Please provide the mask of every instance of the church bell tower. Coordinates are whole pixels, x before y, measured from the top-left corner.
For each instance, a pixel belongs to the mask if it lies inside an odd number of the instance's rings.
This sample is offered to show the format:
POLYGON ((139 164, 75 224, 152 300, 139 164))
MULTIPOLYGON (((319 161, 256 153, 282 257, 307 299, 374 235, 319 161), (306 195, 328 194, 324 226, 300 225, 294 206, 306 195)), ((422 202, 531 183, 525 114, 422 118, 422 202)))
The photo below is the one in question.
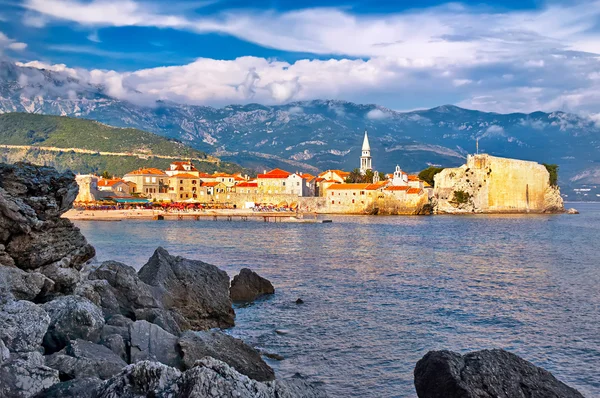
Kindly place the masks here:
POLYGON ((365 174, 367 170, 372 170, 372 164, 371 151, 367 132, 365 129, 365 133, 362 148, 361 162, 360 171, 362 175, 366 175, 365 174))

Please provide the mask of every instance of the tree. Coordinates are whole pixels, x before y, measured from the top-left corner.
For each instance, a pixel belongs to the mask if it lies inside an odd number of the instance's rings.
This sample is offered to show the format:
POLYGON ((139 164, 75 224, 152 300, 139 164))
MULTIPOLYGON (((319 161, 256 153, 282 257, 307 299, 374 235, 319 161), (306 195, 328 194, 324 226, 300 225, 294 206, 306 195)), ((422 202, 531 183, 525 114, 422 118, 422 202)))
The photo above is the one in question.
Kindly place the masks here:
MULTIPOLYGON (((346 183, 373 183, 374 172, 371 170, 367 170, 363 176, 359 170, 360 169, 356 168, 351 171, 349 176, 345 180, 346 183)), ((383 181, 385 178, 385 174, 380 171, 379 176, 380 181, 383 181)))
POLYGON ((110 173, 106 170, 104 170, 101 176, 102 178, 106 179, 110 179, 111 177, 110 173))
POLYGON ((445 169, 441 167, 435 167, 431 166, 426 169, 422 170, 418 175, 419 179, 420 179, 426 182, 432 186, 434 186, 434 176, 443 170, 445 169))
POLYGON ((546 168, 549 174, 549 182, 551 186, 557 186, 558 184, 558 172, 559 166, 556 164, 549 164, 543 163, 543 164, 546 168))

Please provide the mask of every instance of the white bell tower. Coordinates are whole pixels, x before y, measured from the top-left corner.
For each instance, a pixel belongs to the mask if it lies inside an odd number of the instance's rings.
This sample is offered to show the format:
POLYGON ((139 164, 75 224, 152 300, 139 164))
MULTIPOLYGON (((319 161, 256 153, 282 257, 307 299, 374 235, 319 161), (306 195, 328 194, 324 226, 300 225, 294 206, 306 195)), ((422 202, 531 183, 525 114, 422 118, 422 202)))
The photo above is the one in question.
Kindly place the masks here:
POLYGON ((365 129, 365 133, 362 148, 361 162, 360 171, 363 176, 367 170, 372 170, 372 164, 371 151, 367 132, 365 129))

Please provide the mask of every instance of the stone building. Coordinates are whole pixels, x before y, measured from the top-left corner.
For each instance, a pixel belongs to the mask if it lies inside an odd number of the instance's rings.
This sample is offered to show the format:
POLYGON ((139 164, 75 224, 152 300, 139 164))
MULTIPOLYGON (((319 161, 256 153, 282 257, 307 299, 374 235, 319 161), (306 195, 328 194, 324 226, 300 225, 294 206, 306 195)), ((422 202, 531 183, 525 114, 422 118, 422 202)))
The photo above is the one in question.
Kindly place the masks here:
POLYGON ((135 192, 130 193, 138 193, 149 198, 159 198, 164 196, 168 196, 169 190, 168 191, 169 185, 168 186, 169 176, 161 170, 154 168, 142 168, 123 175, 123 180, 132 182, 136 184, 135 192))
POLYGON ((514 213, 531 212, 535 213, 564 211, 563 202, 558 188, 550 185, 549 174, 545 166, 535 162, 496 157, 485 154, 468 156, 466 164, 460 167, 445 169, 434 177, 434 191, 433 195, 434 211, 438 213, 514 213))
POLYGON ((332 213, 336 213, 359 214, 364 213, 369 210, 380 196, 384 196, 383 191, 388 182, 380 182, 378 183, 363 183, 341 184, 335 184, 330 186, 327 191, 327 200, 328 210, 332 213))
POLYGON ((265 171, 263 174, 258 174, 257 179, 259 192, 266 194, 284 194, 288 193, 288 187, 286 184, 291 173, 280 169, 275 169, 268 172, 265 171))
POLYGON ((183 201, 191 199, 199 199, 198 190, 201 184, 201 181, 197 175, 185 173, 180 173, 169 177, 169 187, 168 187, 170 199, 176 202, 179 201, 183 201))
POLYGON ((191 161, 186 162, 179 161, 170 163, 169 169, 164 172, 170 177, 179 174, 190 174, 199 177, 200 172, 197 170, 191 161))

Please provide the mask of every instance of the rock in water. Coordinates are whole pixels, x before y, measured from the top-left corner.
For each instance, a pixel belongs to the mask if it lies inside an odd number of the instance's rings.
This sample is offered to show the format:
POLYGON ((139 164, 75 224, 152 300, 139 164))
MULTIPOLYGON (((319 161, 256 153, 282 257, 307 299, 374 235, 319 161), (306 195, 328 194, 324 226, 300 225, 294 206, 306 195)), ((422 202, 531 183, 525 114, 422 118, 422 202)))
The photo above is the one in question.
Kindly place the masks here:
POLYGON ((550 372, 538 367, 507 351, 495 349, 478 351, 461 356, 460 354, 449 351, 431 351, 418 361, 414 371, 414 382, 418 397, 423 398, 527 398, 583 398, 579 392, 556 379, 550 372))
POLYGON ((44 337, 43 344, 49 354, 59 351, 63 348, 72 340, 80 339, 89 340, 95 342, 100 339, 100 333, 105 323, 102 311, 89 300, 78 296, 63 296, 43 305, 44 310, 50 315, 50 324, 47 332, 44 337))
POLYGON ((190 260, 177 256, 172 256, 164 249, 159 247, 139 272, 140 279, 147 284, 156 288, 156 294, 161 295, 164 309, 171 310, 187 320, 188 325, 180 325, 182 329, 204 330, 212 328, 225 328, 233 326, 235 316, 229 296, 229 278, 225 272, 212 265, 199 261, 190 260))
POLYGON ((72 173, 59 173, 52 168, 36 166, 24 163, 18 163, 13 165, 0 164, 0 264, 4 266, 15 266, 23 270, 36 270, 52 280, 55 284, 46 286, 59 293, 70 293, 79 279, 79 271, 85 262, 94 256, 95 252, 77 228, 68 220, 59 217, 71 207, 79 189, 72 173))
POLYGON ((41 346, 43 338, 50 323, 50 318, 46 312, 41 308, 33 303, 28 301, 11 301, 0 307, 0 338, 3 342, 10 352, 29 352, 37 350, 41 346))
POLYGON ((59 352, 46 357, 45 362, 47 366, 59 371, 59 377, 63 380, 69 380, 77 378, 86 378, 95 377, 105 380, 119 373, 127 364, 116 354, 107 347, 79 339, 72 342, 64 349, 59 352))
POLYGON ((579 211, 578 210, 574 208, 571 208, 567 210, 567 214, 579 214, 579 211))
POLYGON ((203 332, 187 332, 182 335, 177 343, 181 353, 185 370, 193 367, 196 361, 208 356, 215 358, 226 363, 238 372, 258 381, 267 381, 276 379, 273 369, 268 366, 261 357, 259 352, 242 341, 218 331, 207 331, 203 332))
POLYGON ((263 383, 251 379, 239 373, 225 363, 210 357, 206 357, 196 362, 195 367, 183 373, 165 365, 147 361, 140 362, 127 367, 118 375, 108 380, 94 391, 95 398, 128 398, 151 397, 180 398, 238 398, 242 397, 271 398, 323 398, 327 396, 319 389, 299 379, 292 379, 288 381, 271 381, 263 383))
POLYGON ((259 297, 266 294, 274 294, 275 291, 273 286, 270 281, 260 276, 255 272, 247 268, 243 268, 238 275, 234 277, 231 283, 230 294, 231 299, 235 302, 246 302, 253 301, 259 297))
POLYGON ((60 382, 58 371, 45 366, 42 354, 38 352, 31 352, 23 354, 12 354, 10 360, 0 365, 0 397, 11 398, 29 398, 35 395, 56 383, 60 382))

